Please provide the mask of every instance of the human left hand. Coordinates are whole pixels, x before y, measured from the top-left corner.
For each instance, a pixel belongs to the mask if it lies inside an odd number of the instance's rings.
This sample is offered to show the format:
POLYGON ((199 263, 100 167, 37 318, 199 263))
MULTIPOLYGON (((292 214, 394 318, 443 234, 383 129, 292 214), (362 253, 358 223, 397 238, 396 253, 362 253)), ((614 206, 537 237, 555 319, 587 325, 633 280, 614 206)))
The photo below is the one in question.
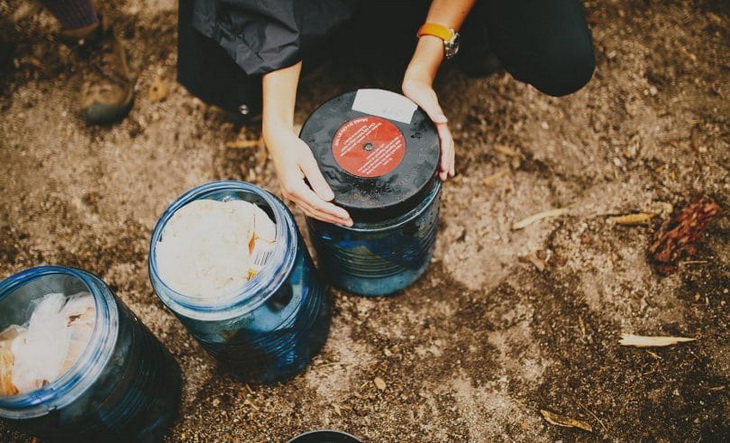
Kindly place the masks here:
POLYGON ((440 142, 441 150, 439 177, 443 181, 455 175, 455 148, 453 138, 448 125, 448 121, 438 101, 437 95, 430 83, 426 80, 415 78, 407 73, 402 84, 402 88, 404 95, 412 100, 424 110, 436 126, 440 142))

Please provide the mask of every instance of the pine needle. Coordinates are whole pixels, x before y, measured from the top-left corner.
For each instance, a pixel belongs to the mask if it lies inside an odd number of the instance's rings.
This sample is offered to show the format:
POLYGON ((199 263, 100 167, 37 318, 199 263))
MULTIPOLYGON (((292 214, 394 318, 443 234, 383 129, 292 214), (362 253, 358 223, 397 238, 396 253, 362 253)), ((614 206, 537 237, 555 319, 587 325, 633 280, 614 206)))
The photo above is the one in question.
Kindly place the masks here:
POLYGON ((641 336, 629 334, 622 334, 619 343, 624 346, 631 346, 643 348, 648 347, 662 347, 674 345, 679 343, 695 341, 697 339, 695 338, 664 336, 641 336))
POLYGON ((546 218, 557 217, 562 215, 568 212, 568 210, 564 208, 560 209, 554 209, 535 214, 520 221, 512 225, 512 230, 519 230, 524 228, 536 222, 546 218))

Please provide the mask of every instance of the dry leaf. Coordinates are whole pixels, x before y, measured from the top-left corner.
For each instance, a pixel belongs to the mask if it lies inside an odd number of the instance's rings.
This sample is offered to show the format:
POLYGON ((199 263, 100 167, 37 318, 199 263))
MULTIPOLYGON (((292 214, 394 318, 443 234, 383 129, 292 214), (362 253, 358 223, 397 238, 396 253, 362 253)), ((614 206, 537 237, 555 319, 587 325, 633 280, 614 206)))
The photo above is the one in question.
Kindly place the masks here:
POLYGON ((617 224, 626 225, 637 225, 644 224, 650 221, 657 214, 646 212, 630 214, 615 217, 611 219, 617 224))
POLYGON ((376 377, 374 380, 374 383, 377 388, 382 391, 383 390, 385 390, 386 386, 386 385, 385 381, 381 378, 380 377, 376 377))
POLYGON ((540 411, 545 420, 552 424, 560 426, 567 427, 578 428, 592 433, 592 426, 588 423, 584 421, 574 419, 544 410, 541 409, 540 411))
POLYGON ((622 334, 619 343, 624 346, 631 346, 643 348, 646 347, 662 347, 674 345, 678 343, 685 342, 695 341, 695 338, 694 338, 663 336, 641 336, 629 334, 622 334))
POLYGON ((529 263, 533 265, 540 271, 544 271, 546 267, 545 261, 538 257, 536 251, 532 251, 529 255, 517 257, 520 262, 529 263))
POLYGON ((513 230, 517 230, 522 229, 536 222, 545 218, 556 217, 560 216, 568 212, 568 210, 564 208, 560 209, 554 209, 535 214, 520 221, 514 224, 512 227, 513 230))
POLYGON ((503 168, 497 172, 481 180, 481 184, 484 185, 490 185, 494 182, 498 180, 500 178, 508 174, 510 170, 510 169, 506 167, 504 168, 503 168))
POLYGON ((656 269, 660 274, 667 275, 673 273, 677 268, 676 262, 681 258, 694 255, 697 250, 697 244, 704 229, 721 210, 719 204, 708 198, 702 198, 686 206, 678 215, 673 218, 658 236, 655 242, 649 247, 648 251, 656 269))
POLYGON ((519 157, 520 153, 504 145, 498 145, 493 145, 493 149, 498 152, 505 155, 513 157, 519 157))

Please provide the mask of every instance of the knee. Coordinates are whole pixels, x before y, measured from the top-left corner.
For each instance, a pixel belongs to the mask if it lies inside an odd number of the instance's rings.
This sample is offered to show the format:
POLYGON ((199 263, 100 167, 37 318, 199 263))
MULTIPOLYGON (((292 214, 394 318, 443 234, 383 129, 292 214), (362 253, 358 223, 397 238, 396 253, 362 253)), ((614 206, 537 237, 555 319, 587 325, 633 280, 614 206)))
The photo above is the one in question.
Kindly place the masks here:
POLYGON ((577 91, 587 84, 592 77, 595 67, 594 55, 591 40, 580 44, 575 44, 570 47, 564 47, 545 58, 541 75, 536 78, 532 85, 545 94, 557 97, 567 95, 577 91))

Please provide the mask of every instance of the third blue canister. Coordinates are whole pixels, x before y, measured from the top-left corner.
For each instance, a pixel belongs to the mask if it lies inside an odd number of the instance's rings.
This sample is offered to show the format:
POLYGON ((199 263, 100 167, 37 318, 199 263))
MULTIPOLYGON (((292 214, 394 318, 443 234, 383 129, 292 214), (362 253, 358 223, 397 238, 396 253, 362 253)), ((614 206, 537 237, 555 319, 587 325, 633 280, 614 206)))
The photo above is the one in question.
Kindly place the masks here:
POLYGON ((58 266, 42 266, 25 270, 0 281, 0 419, 16 425, 22 430, 50 441, 132 441, 147 442, 160 441, 178 416, 183 382, 180 369, 174 358, 101 279, 83 270, 58 266))
POLYGON ((346 209, 355 223, 350 228, 307 218, 308 231, 317 255, 319 267, 328 281, 338 288, 360 295, 375 296, 392 294, 409 286, 427 270, 434 249, 437 231, 441 184, 437 176, 440 146, 437 131, 426 113, 408 98, 394 92, 378 89, 361 89, 343 94, 324 103, 311 114, 303 126, 300 137, 311 149, 326 180, 335 194, 334 203, 346 209))
POLYGON ((166 209, 155 226, 150 244, 149 269, 152 285, 159 298, 178 318, 210 354, 217 359, 223 368, 244 382, 265 383, 287 379, 304 370, 324 344, 329 331, 331 311, 330 300, 314 269, 313 264, 292 215, 283 203, 270 193, 252 184, 238 181, 220 181, 204 184, 183 194, 166 209), (262 214, 270 228, 269 248, 262 254, 254 253, 247 263, 245 255, 238 255, 240 247, 246 248, 260 240, 261 232, 255 230, 261 221, 254 222, 254 235, 244 232, 248 227, 229 223, 223 219, 228 210, 224 204, 230 204, 232 208, 248 207, 253 209, 257 217, 262 214), (192 204, 217 211, 222 204, 224 213, 196 213, 173 229, 175 215, 190 209, 192 204), (180 248, 170 255, 162 246, 174 236, 182 238, 180 248), (199 266, 210 267, 210 280, 199 281, 195 275, 199 266), (194 277, 184 291, 172 283, 188 274, 194 277), (200 255, 207 257, 222 254, 221 260, 213 262, 197 261, 200 255), (194 248, 201 238, 208 239, 200 251, 194 248), (224 249, 244 238, 227 256, 224 249), (176 260, 171 268, 165 260, 176 260))

